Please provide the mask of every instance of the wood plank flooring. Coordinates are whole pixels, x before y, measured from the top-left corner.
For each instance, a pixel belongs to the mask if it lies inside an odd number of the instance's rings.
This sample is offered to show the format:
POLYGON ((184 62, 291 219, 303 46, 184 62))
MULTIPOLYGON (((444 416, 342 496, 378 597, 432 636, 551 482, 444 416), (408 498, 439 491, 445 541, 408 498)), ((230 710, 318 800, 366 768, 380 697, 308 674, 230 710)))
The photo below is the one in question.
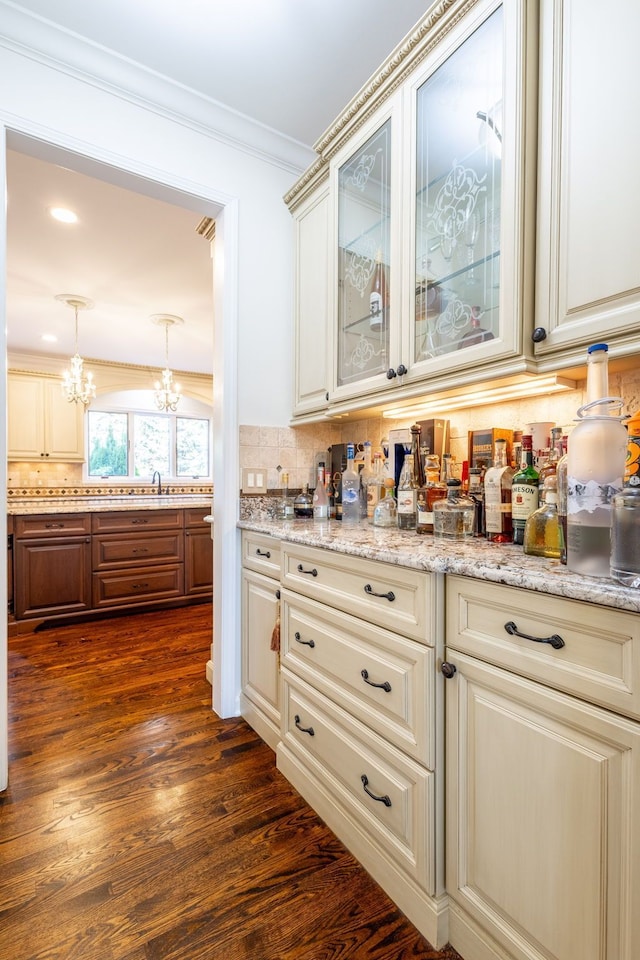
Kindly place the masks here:
POLYGON ((10 786, 0 797, 0 958, 8 960, 372 960, 457 960, 455 950, 434 951, 275 768, 274 754, 241 719, 221 721, 210 709, 211 689, 203 676, 211 635, 211 606, 199 606, 62 627, 10 639, 9 661, 10 739, 10 786))

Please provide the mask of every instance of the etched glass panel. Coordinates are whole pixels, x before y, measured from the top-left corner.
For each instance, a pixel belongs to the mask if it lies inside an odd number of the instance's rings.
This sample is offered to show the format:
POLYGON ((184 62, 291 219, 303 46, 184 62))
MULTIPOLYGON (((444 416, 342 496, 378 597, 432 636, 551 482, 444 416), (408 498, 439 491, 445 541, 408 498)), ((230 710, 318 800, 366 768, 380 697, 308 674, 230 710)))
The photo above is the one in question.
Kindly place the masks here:
POLYGON ((339 293, 338 310, 338 362, 337 381, 339 386, 359 381, 385 371, 389 367, 390 214, 391 120, 385 123, 339 171, 338 186, 338 235, 339 249, 338 272, 339 293))
POLYGON ((499 337, 501 148, 502 144, 503 18, 500 7, 444 62, 418 90, 417 101, 415 321, 414 358, 420 360, 437 357, 499 337))

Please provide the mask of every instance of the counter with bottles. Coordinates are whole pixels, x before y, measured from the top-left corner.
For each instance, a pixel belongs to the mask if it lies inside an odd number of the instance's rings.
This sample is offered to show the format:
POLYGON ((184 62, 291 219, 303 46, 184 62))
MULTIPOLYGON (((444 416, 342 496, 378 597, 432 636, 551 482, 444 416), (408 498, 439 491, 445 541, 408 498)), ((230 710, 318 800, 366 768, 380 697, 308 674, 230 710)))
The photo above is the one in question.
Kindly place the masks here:
POLYGON ((460 575, 628 611, 640 613, 640 591, 622 586, 612 579, 579 575, 570 571, 560 561, 524 555, 522 547, 505 544, 493 544, 482 538, 470 538, 462 541, 436 539, 431 535, 419 535, 412 531, 377 528, 366 522, 344 526, 338 521, 315 522, 302 520, 280 521, 245 518, 239 522, 240 528, 266 534, 277 539, 318 547, 350 555, 381 561, 419 570, 460 575))

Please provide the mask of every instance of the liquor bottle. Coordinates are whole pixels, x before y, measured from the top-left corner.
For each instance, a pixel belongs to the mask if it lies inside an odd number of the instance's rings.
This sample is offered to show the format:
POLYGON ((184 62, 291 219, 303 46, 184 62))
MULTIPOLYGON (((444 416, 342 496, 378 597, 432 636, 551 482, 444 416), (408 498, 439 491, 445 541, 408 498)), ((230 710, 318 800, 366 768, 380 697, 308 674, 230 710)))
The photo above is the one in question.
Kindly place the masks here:
POLYGON ((615 409, 619 412, 623 405, 622 399, 608 397, 608 348, 606 344, 596 344, 588 347, 587 376, 587 403, 577 411, 578 422, 569 436, 567 468, 567 567, 575 572, 593 576, 608 577, 610 573, 612 503, 614 496, 621 491, 627 450, 627 432, 621 421, 621 417, 610 412, 615 409))
POLYGON ((347 465, 341 476, 342 502, 342 524, 357 524, 360 520, 360 477, 354 466, 354 459, 355 451, 354 444, 349 443, 347 447, 347 465))
POLYGON ((361 519, 366 519, 368 510, 367 503, 367 498, 368 494, 367 490, 369 482, 373 475, 372 450, 370 441, 365 441, 364 446, 364 465, 360 471, 360 501, 361 519))
POLYGON ((469 468, 469 480, 468 495, 474 504, 474 524, 473 533, 475 537, 484 537, 484 496, 483 471, 481 467, 477 466, 469 468))
POLYGON ((294 515, 293 502, 288 493, 289 476, 287 472, 283 472, 281 476, 281 496, 276 508, 276 515, 278 519, 284 520, 293 519, 294 515))
POLYGON ((524 534, 526 521, 531 514, 539 508, 539 475, 533 466, 533 448, 531 435, 522 435, 522 446, 524 462, 522 468, 514 473, 511 490, 512 510, 513 543, 520 545, 524 544, 524 534))
POLYGON ((563 535, 557 509, 557 480, 555 476, 548 476, 544 482, 544 500, 539 508, 532 513, 526 521, 524 533, 523 552, 528 555, 557 559, 561 558, 563 543, 563 535))
POLYGON ((388 476, 384 481, 383 494, 374 508, 373 521, 373 526, 386 528, 393 527, 397 527, 398 523, 397 507, 395 498, 393 496, 394 479, 388 476))
POLYGON ((376 452, 373 459, 373 473, 367 483, 366 489, 367 511, 367 519, 372 523, 375 506, 384 493, 383 477, 382 472, 383 467, 382 460, 382 453, 376 452))
POLYGON ((567 488, 567 463, 568 459, 567 448, 567 437, 563 435, 563 453, 556 465, 557 499, 557 508, 559 521, 562 532, 561 554, 560 558, 561 562, 566 565, 567 561, 567 503, 568 499, 567 488))
POLYGON ((496 543, 512 543, 511 487, 514 471, 507 463, 506 452, 506 441, 502 439, 495 440, 493 466, 487 470, 484 479, 484 497, 485 531, 488 541, 496 543))
POLYGON ((548 476, 556 476, 557 470, 557 465, 564 452, 562 443, 563 427, 553 427, 551 430, 551 439, 549 452, 547 457, 541 465, 539 471, 540 493, 541 502, 544 495, 544 482, 548 476))
POLYGON ((447 481, 447 497, 433 504, 433 533, 435 538, 454 539, 458 540, 473 536, 475 509, 473 501, 462 492, 461 481, 456 478, 452 478, 447 481))
POLYGON ((298 519, 309 519, 313 518, 313 498, 309 491, 309 484, 305 483, 301 492, 295 498, 293 504, 294 517, 298 519))
POLYGON ((414 474, 414 462, 412 453, 406 453, 398 484, 397 508, 398 512, 398 528, 405 530, 415 530, 417 522, 417 486, 414 474))
POLYGON ((325 466, 324 462, 320 462, 317 471, 317 480, 315 490, 313 496, 313 518, 317 520, 329 519, 329 500, 325 484, 325 466))
POLYGON ((481 327, 480 321, 483 314, 482 309, 478 306, 471 307, 470 329, 462 337, 458 344, 458 349, 463 349, 495 338, 492 332, 481 327))
POLYGON ((382 261, 382 251, 378 249, 372 280, 370 298, 370 329, 373 331, 378 331, 382 329, 385 321, 385 311, 388 301, 388 297, 386 279, 386 269, 382 261))

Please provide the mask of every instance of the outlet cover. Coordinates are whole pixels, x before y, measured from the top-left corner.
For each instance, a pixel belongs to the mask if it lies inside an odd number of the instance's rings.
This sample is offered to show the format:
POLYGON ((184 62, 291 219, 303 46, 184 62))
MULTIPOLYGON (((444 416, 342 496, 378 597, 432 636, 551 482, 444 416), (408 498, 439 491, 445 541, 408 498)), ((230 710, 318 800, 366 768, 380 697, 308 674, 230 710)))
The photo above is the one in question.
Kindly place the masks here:
POLYGON ((242 470, 242 494, 266 494, 267 490, 266 482, 267 472, 265 468, 249 467, 244 467, 242 470))

